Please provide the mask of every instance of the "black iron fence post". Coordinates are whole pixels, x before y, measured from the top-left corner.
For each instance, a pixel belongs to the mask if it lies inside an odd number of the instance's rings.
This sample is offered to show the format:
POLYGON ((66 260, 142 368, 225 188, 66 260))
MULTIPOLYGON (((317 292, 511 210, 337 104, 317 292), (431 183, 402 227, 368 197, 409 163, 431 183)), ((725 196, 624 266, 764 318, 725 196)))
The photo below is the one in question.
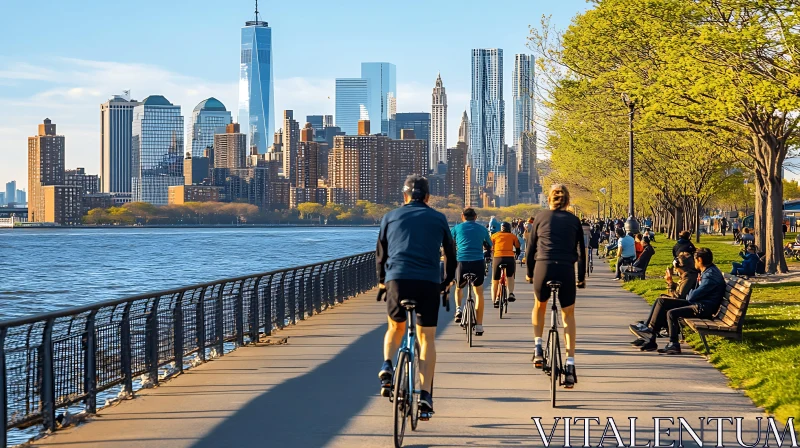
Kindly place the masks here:
POLYGON ((224 355, 224 299, 226 283, 222 283, 219 289, 219 293, 216 295, 215 300, 216 310, 215 315, 216 345, 217 355, 221 357, 224 355))
POLYGON ((195 325, 196 329, 197 343, 198 352, 199 356, 202 361, 206 360, 205 350, 206 344, 205 308, 205 293, 207 289, 207 286, 202 288, 197 303, 195 310, 196 317, 196 321, 195 325))
POLYGON ((131 394, 133 393, 132 380, 132 357, 131 342, 130 319, 130 311, 133 303, 132 301, 125 304, 125 306, 121 323, 121 342, 120 347, 121 351, 120 356, 122 366, 123 386, 126 392, 131 394))
POLYGON ((173 345, 174 351, 173 353, 175 366, 179 373, 183 373, 184 334, 183 323, 183 299, 186 291, 182 291, 176 301, 173 311, 173 334, 174 340, 173 345))
POLYGON ((260 314, 259 309, 259 286, 263 277, 259 276, 254 283, 250 295, 249 320, 249 327, 248 331, 251 344, 257 343, 259 339, 259 318, 260 314))
POLYGON ((55 403, 55 384, 54 377, 52 333, 54 323, 54 319, 50 318, 46 322, 43 332, 42 342, 40 348, 40 380, 41 384, 40 391, 42 403, 42 416, 45 429, 53 431, 56 429, 55 403))
POLYGON ((295 270, 294 283, 297 287, 292 289, 297 291, 297 298, 296 300, 298 309, 297 312, 297 319, 301 320, 305 320, 305 315, 308 309, 306 305, 306 297, 309 291, 308 290, 306 280, 306 269, 295 270), (299 279, 298 276, 298 271, 299 273, 299 279))
POLYGON ((156 296, 150 306, 149 312, 146 316, 145 325, 145 360, 146 370, 151 382, 156 386, 158 382, 159 348, 158 321, 158 309, 160 301, 160 296, 156 296))
POLYGON ((284 328, 286 319, 285 308, 286 303, 284 295, 284 285, 286 281, 286 270, 280 274, 280 279, 277 283, 275 294, 276 322, 275 322, 277 330, 284 328))
POLYGON ((84 390, 86 397, 86 408, 87 412, 92 414, 96 413, 96 395, 97 383, 96 372, 97 368, 96 361, 96 344, 95 321, 97 310, 93 310, 89 315, 86 322, 85 331, 84 382, 84 390))
POLYGON ((272 318, 272 303, 273 295, 272 291, 275 274, 270 275, 270 276, 265 289, 264 308, 264 332, 265 336, 270 336, 272 328, 273 323, 272 318))
POLYGON ((237 346, 244 346, 244 329, 243 306, 243 289, 246 281, 242 280, 238 282, 238 289, 235 297, 234 310, 235 314, 234 318, 235 322, 235 329, 237 346))

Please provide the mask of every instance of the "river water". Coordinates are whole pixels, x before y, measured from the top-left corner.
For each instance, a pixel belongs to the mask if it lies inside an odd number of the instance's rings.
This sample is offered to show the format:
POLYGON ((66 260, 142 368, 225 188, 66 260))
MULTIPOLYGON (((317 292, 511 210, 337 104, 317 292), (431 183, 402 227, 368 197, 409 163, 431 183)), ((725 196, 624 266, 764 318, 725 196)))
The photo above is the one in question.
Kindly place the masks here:
POLYGON ((0 230, 0 320, 138 294, 312 263, 374 250, 378 228, 362 227, 303 228, 286 227, 282 228, 147 228, 93 229, 27 229, 0 230))

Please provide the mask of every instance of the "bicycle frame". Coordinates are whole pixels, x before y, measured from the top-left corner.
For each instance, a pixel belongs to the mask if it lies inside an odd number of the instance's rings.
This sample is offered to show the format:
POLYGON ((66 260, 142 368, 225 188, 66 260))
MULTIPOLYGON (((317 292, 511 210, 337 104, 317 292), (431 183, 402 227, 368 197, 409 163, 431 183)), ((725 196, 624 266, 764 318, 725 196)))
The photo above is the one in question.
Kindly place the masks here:
MULTIPOLYGON (((412 308, 407 310, 407 317, 406 321, 407 325, 407 331, 400 348, 399 347, 396 359, 400 359, 400 353, 403 352, 407 353, 409 362, 409 374, 408 376, 409 386, 408 390, 413 394, 418 394, 422 391, 416 390, 414 384, 416 376, 419 373, 414 371, 414 361, 415 357, 421 355, 416 352, 417 348, 416 331, 416 314, 414 308, 412 308)), ((401 368, 401 366, 396 366, 396 368, 401 368)))

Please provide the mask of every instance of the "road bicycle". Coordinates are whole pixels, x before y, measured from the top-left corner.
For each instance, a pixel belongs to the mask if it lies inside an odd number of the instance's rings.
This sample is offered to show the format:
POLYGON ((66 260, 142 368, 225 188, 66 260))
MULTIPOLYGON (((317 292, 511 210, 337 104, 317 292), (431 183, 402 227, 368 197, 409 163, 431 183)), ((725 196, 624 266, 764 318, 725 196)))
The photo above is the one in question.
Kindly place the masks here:
POLYGON ((558 295, 561 282, 555 281, 549 281, 546 285, 552 289, 551 306, 551 327, 548 333, 544 355, 544 361, 542 365, 543 372, 550 377, 550 398, 552 407, 556 408, 556 392, 558 387, 564 385, 562 378, 564 371, 562 360, 558 327, 559 322, 558 315, 558 295))
POLYGON ((467 280, 467 298, 465 302, 463 313, 460 325, 466 332, 468 344, 469 348, 473 346, 473 333, 477 321, 475 309, 475 302, 473 296, 473 285, 477 275, 470 273, 466 273, 462 277, 467 280))
MULTIPOLYGON (((389 400, 393 403, 393 419, 394 423, 393 433, 395 448, 401 448, 407 423, 410 422, 412 431, 416 430, 419 421, 428 421, 434 412, 422 412, 419 408, 421 385, 419 364, 420 354, 420 346, 416 334, 416 302, 412 299, 403 299, 400 304, 406 309, 406 323, 407 333, 398 351, 396 360, 392 393, 389 400)), ((448 292, 442 292, 442 300, 449 313, 449 303, 448 292)), ((385 294, 382 289, 377 300, 381 299, 381 293, 385 294)))
POLYGON ((501 269, 501 277, 498 285, 499 291, 499 297, 497 300, 499 301, 500 319, 502 319, 504 313, 507 314, 508 310, 508 288, 506 271, 507 267, 506 264, 500 264, 499 268, 501 269))

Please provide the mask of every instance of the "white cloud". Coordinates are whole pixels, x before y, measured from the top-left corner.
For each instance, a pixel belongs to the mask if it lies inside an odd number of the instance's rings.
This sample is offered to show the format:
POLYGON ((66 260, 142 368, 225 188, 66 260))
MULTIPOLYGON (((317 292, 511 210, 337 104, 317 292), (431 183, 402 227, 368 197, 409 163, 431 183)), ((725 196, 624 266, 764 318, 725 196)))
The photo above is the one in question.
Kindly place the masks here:
MULTIPOLYGON (((181 107, 187 125, 194 106, 211 95, 223 102, 236 120, 238 112, 238 83, 236 79, 222 83, 185 75, 148 64, 57 58, 44 67, 22 62, 15 62, 0 66, 0 83, 9 84, 26 83, 35 90, 25 95, 20 95, 10 89, 0 90, 0 122, 5 124, 0 130, 0 183, 15 179, 22 185, 27 183, 27 136, 35 134, 37 125, 47 116, 57 124, 59 133, 66 136, 66 162, 68 167, 84 166, 91 173, 99 173, 99 105, 112 95, 130 89, 134 98, 141 100, 148 95, 159 94, 181 107)), ((307 114, 332 114, 334 110, 334 79, 289 78, 275 80, 276 130, 279 126, 283 109, 293 109, 298 120, 304 120, 307 114)))

